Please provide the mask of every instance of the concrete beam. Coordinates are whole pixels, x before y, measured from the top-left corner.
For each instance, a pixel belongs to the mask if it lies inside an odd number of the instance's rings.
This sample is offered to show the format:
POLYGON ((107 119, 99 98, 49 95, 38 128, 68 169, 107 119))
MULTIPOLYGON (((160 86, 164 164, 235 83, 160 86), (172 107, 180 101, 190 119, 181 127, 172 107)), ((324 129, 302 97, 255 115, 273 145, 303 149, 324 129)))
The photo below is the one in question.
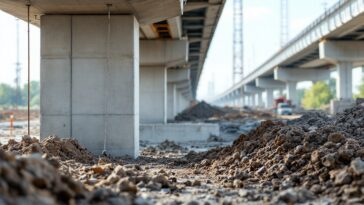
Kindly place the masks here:
MULTIPOLYGON (((39 17, 43 15, 59 15, 63 14, 72 15, 84 14, 93 15, 105 15, 107 11, 106 3, 112 4, 111 11, 113 15, 131 15, 135 16, 140 24, 150 24, 178 16, 183 14, 184 0, 129 0, 107 1, 84 0, 80 1, 68 0, 57 1, 51 0, 32 0, 30 14, 32 23, 39 25, 40 23, 39 17)), ((26 1, 2 0, 0 3, 0 9, 14 16, 23 20, 26 20, 27 14, 25 5, 26 1)))
POLYGON ((256 87, 260 88, 269 89, 267 88, 281 89, 285 88, 285 83, 281 82, 282 81, 275 80, 271 78, 258 78, 255 80, 256 86, 256 87))
POLYGON ((278 67, 274 69, 274 78, 275 80, 279 80, 285 82, 290 82, 311 81, 317 81, 328 80, 330 77, 330 70, 328 69, 308 69, 296 68, 298 69, 292 68, 284 68, 278 67))
POLYGON ((256 87, 257 86, 245 85, 244 88, 244 92, 246 93, 250 93, 254 94, 256 93, 260 93, 264 91, 264 89, 256 87))
POLYGON ((176 83, 184 81, 186 81, 190 80, 190 69, 168 69, 167 72, 167 77, 168 83, 176 83))
POLYGON ((170 30, 171 37, 174 39, 181 39, 182 35, 182 21, 180 16, 172 18, 171 18, 167 20, 170 30))
POLYGON ((160 66, 162 65, 166 67, 172 67, 181 65, 185 65, 188 61, 188 40, 140 40, 140 66, 160 66))
POLYGON ((362 62, 364 59, 364 42, 362 41, 323 41, 319 43, 319 47, 320 59, 323 59, 329 62, 336 64, 339 62, 362 62))

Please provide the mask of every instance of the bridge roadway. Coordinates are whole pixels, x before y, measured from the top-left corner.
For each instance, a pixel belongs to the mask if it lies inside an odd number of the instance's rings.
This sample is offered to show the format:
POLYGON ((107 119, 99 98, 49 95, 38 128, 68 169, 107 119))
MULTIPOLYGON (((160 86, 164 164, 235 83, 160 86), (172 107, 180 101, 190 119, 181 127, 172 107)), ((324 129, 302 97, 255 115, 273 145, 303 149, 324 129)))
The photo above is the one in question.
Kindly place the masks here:
POLYGON ((270 108, 273 106, 273 91, 278 90, 286 90, 287 98, 291 100, 294 104, 298 105, 296 87, 297 83, 301 81, 312 81, 329 80, 331 71, 336 70, 338 74, 336 80, 336 100, 332 102, 332 108, 334 112, 337 107, 344 107, 351 103, 352 95, 352 69, 356 67, 364 65, 364 0, 341 0, 327 11, 282 48, 264 63, 246 76, 240 81, 224 92, 210 101, 220 105, 235 105, 242 106, 246 105, 270 108))

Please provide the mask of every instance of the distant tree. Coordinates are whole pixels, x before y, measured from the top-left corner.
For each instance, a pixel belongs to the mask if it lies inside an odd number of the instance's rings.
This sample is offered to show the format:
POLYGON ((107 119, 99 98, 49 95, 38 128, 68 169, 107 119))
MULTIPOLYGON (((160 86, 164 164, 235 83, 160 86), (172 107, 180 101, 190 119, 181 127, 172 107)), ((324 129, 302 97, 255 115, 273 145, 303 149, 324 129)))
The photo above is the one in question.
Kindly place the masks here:
POLYGON ((302 103, 303 101, 303 107, 307 109, 316 109, 320 108, 324 105, 326 105, 333 99, 333 95, 328 84, 324 83, 326 82, 318 81, 320 82, 315 83, 310 89, 305 91, 304 97, 302 103))
POLYGON ((356 98, 364 98, 364 78, 362 78, 362 82, 361 83, 358 87, 359 93, 353 96, 356 98))
MULTIPOLYGON (((40 104, 40 85, 39 81, 31 81, 30 84, 30 105, 33 106, 39 106, 40 104)), ((22 99, 24 107, 26 104, 27 106, 28 90, 28 84, 25 84, 22 91, 23 101, 22 99)))
POLYGON ((16 94, 15 89, 10 86, 11 85, 4 84, 0 84, 0 105, 7 106, 13 105, 16 101, 16 94))

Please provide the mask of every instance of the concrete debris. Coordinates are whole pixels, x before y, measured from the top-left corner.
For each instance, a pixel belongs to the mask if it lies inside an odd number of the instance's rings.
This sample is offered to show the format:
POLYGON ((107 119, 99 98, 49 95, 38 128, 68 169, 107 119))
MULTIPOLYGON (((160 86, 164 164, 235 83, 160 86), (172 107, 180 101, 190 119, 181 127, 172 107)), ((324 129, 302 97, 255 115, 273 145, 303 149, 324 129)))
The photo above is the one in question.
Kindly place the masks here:
POLYGON ((70 177, 60 174, 54 166, 38 154, 33 154, 27 157, 16 157, 11 153, 7 153, 3 150, 0 149, 0 188, 1 196, 0 198, 1 204, 28 204, 32 205, 45 204, 49 205, 64 204, 98 204, 102 201, 105 204, 131 204, 132 198, 128 195, 124 195, 113 192, 111 190, 99 189, 92 191, 87 190, 85 186, 81 183, 76 181, 70 177))
POLYGON ((287 125, 280 122, 264 121, 258 128, 246 135, 242 135, 229 147, 215 149, 202 153, 191 153, 186 156, 188 161, 195 161, 194 167, 216 177, 224 187, 233 187, 243 183, 243 187, 260 186, 267 187, 272 190, 283 191, 275 200, 291 204, 304 202, 313 199, 312 193, 318 196, 327 196, 333 198, 338 203, 348 203, 349 199, 357 198, 356 202, 364 204, 364 161, 364 107, 359 105, 331 118, 321 113, 307 113, 300 119, 291 121, 287 125), (236 180, 241 180, 239 184, 236 180))

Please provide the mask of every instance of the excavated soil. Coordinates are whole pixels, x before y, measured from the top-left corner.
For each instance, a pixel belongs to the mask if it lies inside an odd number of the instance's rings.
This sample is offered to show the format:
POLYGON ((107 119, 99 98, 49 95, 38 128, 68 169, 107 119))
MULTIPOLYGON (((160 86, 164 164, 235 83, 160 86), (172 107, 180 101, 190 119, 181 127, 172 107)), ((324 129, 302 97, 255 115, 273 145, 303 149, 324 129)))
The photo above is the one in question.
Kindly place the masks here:
POLYGON ((242 135, 229 147, 211 150, 205 153, 199 154, 192 153, 187 156, 188 160, 197 162, 192 166, 197 170, 213 175, 215 180, 225 187, 234 188, 247 188, 259 185, 264 191, 285 191, 275 198, 268 198, 269 201, 292 203, 300 203, 312 200, 318 197, 327 197, 333 199, 335 203, 342 204, 364 204, 364 108, 361 104, 331 118, 321 113, 306 113, 302 118, 289 122, 287 126, 280 122, 265 121, 258 128, 246 135, 242 135))
POLYGON ((211 105, 203 101, 185 110, 176 116, 175 119, 177 121, 187 121, 206 120, 212 117, 217 117, 222 116, 226 114, 226 112, 219 108, 211 105))
POLYGON ((170 141, 166 141, 156 146, 147 146, 141 152, 141 156, 136 160, 125 158, 119 159, 102 156, 93 156, 74 139, 60 139, 56 137, 49 137, 41 141, 27 137, 18 142, 12 140, 0 147, 0 204, 135 204, 139 205, 156 204, 292 204, 300 203, 315 204, 364 204, 364 107, 359 105, 331 118, 322 113, 306 113, 302 118, 286 123, 270 120, 263 122, 255 129, 247 134, 243 134, 228 147, 213 148, 206 152, 199 153, 192 151, 188 152, 187 148, 170 141))

